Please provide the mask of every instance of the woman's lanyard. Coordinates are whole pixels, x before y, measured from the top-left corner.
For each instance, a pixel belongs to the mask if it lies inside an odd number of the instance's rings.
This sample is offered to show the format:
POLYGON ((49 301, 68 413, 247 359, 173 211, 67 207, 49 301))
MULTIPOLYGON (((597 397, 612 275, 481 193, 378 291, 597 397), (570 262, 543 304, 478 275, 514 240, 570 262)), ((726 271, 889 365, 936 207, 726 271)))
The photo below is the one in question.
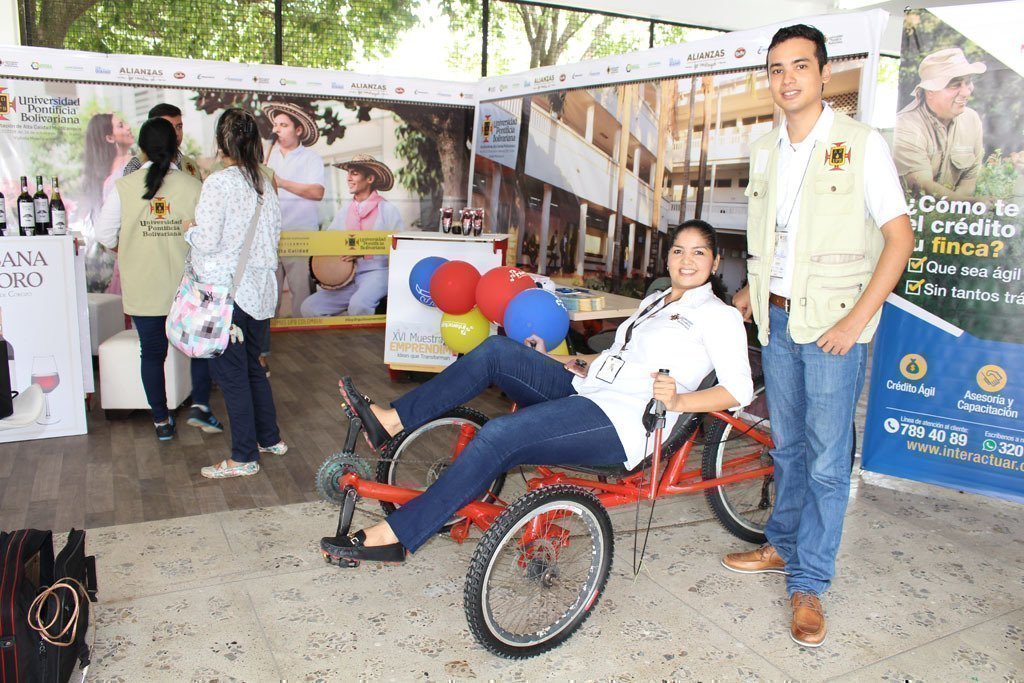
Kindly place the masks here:
POLYGON ((614 382, 625 362, 621 357, 622 352, 625 351, 632 337, 634 329, 651 318, 666 305, 665 302, 670 292, 646 306, 627 327, 622 346, 618 351, 606 358, 596 373, 596 378, 601 381, 610 384, 614 382))
POLYGON ((665 295, 648 305, 629 325, 626 330, 622 347, 613 355, 618 358, 622 352, 625 351, 633 335, 634 328, 654 317, 655 314, 667 305, 665 302, 671 292, 666 292, 665 295), (646 318, 643 317, 649 313, 652 314, 646 318), (659 303, 663 305, 658 307, 659 303))

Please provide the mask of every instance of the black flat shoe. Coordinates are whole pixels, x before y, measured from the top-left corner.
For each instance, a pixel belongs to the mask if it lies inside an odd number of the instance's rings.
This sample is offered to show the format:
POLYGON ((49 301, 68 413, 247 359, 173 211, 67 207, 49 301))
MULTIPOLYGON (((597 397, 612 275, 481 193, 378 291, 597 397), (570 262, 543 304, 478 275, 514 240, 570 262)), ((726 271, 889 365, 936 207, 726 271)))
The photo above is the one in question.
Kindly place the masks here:
POLYGON ((388 563, 404 563, 406 556, 406 550, 401 543, 396 543, 379 546, 365 546, 365 532, 361 530, 350 536, 335 536, 322 538, 320 544, 321 550, 330 563, 331 558, 337 561, 339 565, 357 566, 360 561, 374 561, 388 563))
POLYGON ((344 376, 339 384, 340 389, 343 399, 350 409, 362 421, 364 437, 372 449, 380 451, 384 449, 392 438, 385 428, 375 416, 370 408, 372 401, 355 388, 350 377, 344 376))

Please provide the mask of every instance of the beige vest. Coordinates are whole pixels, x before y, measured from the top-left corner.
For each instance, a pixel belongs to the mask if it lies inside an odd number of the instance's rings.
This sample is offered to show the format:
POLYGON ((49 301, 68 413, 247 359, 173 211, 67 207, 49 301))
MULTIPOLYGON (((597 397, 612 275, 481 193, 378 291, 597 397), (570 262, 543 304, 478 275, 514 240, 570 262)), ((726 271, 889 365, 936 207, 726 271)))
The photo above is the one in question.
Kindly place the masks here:
POLYGON ((199 181, 203 181, 204 179, 201 168, 196 160, 189 156, 182 153, 179 168, 199 181))
MULTIPOLYGON (((798 343, 812 343, 850 311, 872 276, 884 243, 881 232, 866 212, 864 196, 864 159, 870 127, 838 112, 825 144, 816 141, 801 191, 800 224, 790 258, 795 259, 789 323, 790 336, 798 343)), ((746 192, 748 199, 747 241, 749 254, 748 269, 752 309, 762 345, 769 341, 768 299, 776 230, 778 134, 777 128, 751 145, 750 179, 746 192), (754 161, 766 155, 768 160, 757 173, 754 161)), ((857 340, 863 343, 870 341, 880 316, 879 310, 857 340)))
POLYGON ((182 222, 194 218, 201 187, 200 181, 184 172, 173 170, 169 171, 155 197, 149 200, 141 199, 145 191, 145 177, 148 169, 140 169, 116 181, 115 185, 122 207, 118 252, 118 257, 122 283, 122 301, 125 313, 132 315, 158 316, 167 314, 182 275, 188 246, 183 237, 182 222))

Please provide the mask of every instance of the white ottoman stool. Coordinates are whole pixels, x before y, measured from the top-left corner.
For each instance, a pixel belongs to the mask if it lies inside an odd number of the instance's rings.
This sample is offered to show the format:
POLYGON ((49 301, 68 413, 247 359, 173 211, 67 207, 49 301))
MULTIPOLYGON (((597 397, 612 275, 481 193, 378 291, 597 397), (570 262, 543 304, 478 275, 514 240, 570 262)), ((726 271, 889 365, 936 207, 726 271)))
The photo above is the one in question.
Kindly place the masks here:
MULTIPOLYGON (((140 374, 140 344, 137 331, 133 329, 119 332, 99 345, 99 364, 101 407, 105 410, 149 409, 140 374)), ((173 347, 169 346, 165 369, 166 390, 168 407, 172 410, 178 407, 191 392, 190 359, 173 347)))
POLYGON ((88 293, 88 311, 90 330, 91 354, 97 356, 99 345, 112 336, 125 329, 125 321, 121 296, 113 294, 101 293, 88 293))

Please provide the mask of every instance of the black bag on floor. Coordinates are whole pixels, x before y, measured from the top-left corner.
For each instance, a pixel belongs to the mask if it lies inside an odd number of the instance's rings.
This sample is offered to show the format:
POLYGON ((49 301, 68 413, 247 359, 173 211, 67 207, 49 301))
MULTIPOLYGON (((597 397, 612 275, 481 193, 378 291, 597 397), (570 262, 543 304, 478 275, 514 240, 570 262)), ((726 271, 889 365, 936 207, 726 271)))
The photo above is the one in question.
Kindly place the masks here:
POLYGON ((27 530, 0 533, 0 557, 3 573, 0 577, 0 682, 5 683, 40 682, 47 683, 63 683, 69 680, 76 668, 84 668, 89 662, 90 654, 85 639, 89 621, 89 603, 96 600, 95 557, 85 555, 85 531, 72 529, 65 546, 54 560, 51 531, 27 530))

